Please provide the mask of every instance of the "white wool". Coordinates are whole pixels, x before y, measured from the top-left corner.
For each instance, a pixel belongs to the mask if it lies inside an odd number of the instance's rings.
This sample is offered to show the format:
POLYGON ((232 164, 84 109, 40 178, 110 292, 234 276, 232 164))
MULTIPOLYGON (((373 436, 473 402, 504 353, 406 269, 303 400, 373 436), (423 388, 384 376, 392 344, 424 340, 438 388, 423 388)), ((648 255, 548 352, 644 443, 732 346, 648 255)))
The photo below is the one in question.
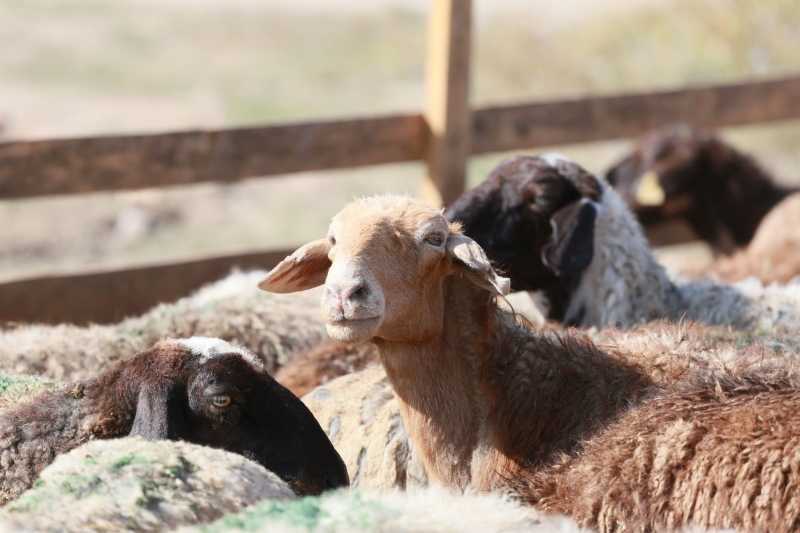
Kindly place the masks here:
POLYGON ((218 338, 197 336, 188 338, 178 339, 174 341, 178 344, 200 358, 201 365, 210 359, 223 355, 230 354, 238 354, 255 368, 262 370, 263 365, 259 358, 246 349, 218 338))
POLYGON ((795 329, 800 323, 800 284, 763 286, 756 278, 729 285, 708 280, 686 281, 678 277, 672 278, 654 256, 641 227, 628 207, 611 187, 601 179, 603 190, 595 223, 594 244, 594 258, 583 275, 567 307, 566 318, 580 317, 579 325, 603 327, 611 326, 626 327, 660 318, 692 320, 708 324, 729 325, 739 328, 772 329, 779 326, 795 329))
POLYGON ((257 284, 265 278, 268 272, 264 270, 256 270, 244 272, 236 270, 225 277, 213 283, 204 286, 191 295, 191 301, 193 305, 202 306, 224 299, 249 293, 256 293, 260 290, 257 284))
POLYGON ((540 154, 540 158, 544 160, 548 165, 555 166, 560 162, 571 162, 571 160, 567 157, 561 153, 552 151, 554 152, 548 152, 541 155, 540 154))
MULTIPOLYGON (((557 516, 545 516, 532 509, 495 494, 457 494, 442 488, 429 487, 423 489, 407 491, 392 490, 383 492, 348 489, 325 494, 320 497, 275 503, 267 501, 254 505, 233 517, 245 518, 250 530, 277 532, 322 531, 330 533, 379 531, 405 533, 468 532, 497 532, 568 533, 584 531, 568 518, 557 516), (296 511, 302 506, 315 508, 315 512, 302 515, 296 511), (258 512, 271 508, 273 512, 258 512)), ((186 528, 180 531, 194 530, 186 528)))
POLYGON ((593 259, 583 275, 567 307, 566 316, 568 320, 582 315, 579 325, 601 327, 610 326, 625 327, 655 319, 672 316, 672 311, 682 306, 682 297, 662 266, 655 259, 638 222, 619 196, 610 186, 604 184, 603 193, 599 203, 595 223, 593 259))

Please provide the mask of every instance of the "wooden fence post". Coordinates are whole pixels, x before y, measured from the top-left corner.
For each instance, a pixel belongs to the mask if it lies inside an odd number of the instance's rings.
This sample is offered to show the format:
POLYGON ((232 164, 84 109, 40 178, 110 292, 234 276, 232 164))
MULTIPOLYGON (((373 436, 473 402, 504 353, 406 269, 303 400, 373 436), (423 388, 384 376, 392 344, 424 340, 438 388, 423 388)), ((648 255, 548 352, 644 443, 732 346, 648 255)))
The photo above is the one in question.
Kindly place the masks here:
POLYGON ((453 201, 464 191, 466 178, 466 164, 470 149, 471 116, 469 106, 470 55, 471 27, 471 0, 432 0, 428 34, 427 81, 427 102, 425 115, 429 129, 429 142, 426 153, 427 173, 423 184, 422 197, 433 205, 446 205, 453 201))

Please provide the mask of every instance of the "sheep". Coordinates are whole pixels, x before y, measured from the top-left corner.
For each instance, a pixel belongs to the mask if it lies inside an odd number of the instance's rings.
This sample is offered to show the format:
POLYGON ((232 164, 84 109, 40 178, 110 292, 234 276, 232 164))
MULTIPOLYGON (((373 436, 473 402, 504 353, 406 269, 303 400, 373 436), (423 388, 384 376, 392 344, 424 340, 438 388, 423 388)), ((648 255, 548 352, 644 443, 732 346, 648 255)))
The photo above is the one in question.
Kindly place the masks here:
POLYGON ((326 489, 349 485, 349 479, 342 460, 308 409, 294 396, 270 377, 259 360, 249 352, 218 339, 193 337, 163 341, 93 378, 42 394, 0 413, 0 504, 13 498, 32 485, 38 473, 59 455, 93 439, 107 439, 131 434, 151 439, 185 440, 238 453, 255 460, 287 481, 296 492, 314 494, 326 489))
POLYGON ((141 316, 127 319, 117 324, 82 327, 71 325, 21 325, 0 330, 0 372, 35 375, 63 381, 85 379, 134 353, 144 350, 159 340, 168 337, 178 338, 199 335, 234 340, 262 358, 266 371, 273 373, 288 360, 293 352, 313 347, 325 338, 323 325, 317 311, 317 295, 312 291, 296 300, 279 296, 261 299, 255 286, 266 271, 253 271, 247 273, 237 272, 176 302, 157 306, 141 316))
POLYGON ((729 257, 719 257, 707 269, 689 274, 708 276, 721 281, 736 282, 753 276, 763 283, 787 283, 800 276, 800 234, 797 230, 800 225, 800 192, 787 197, 770 211, 761 222, 752 240, 746 248, 729 257))
POLYGON ((707 280, 686 281, 671 278, 655 258, 637 221, 613 188, 575 163, 555 154, 541 156, 518 156, 500 163, 483 183, 462 195, 446 212, 448 219, 462 223, 465 233, 477 241, 501 270, 508 274, 515 290, 542 291, 547 318, 569 325, 588 327, 627 327, 662 318, 674 320, 685 319, 711 324, 722 324, 750 330, 784 328, 795 332, 800 324, 800 284, 764 287, 754 279, 731 286, 707 280))
POLYGON ((614 164, 606 173, 606 180, 620 192, 642 222, 647 225, 671 219, 685 219, 697 235, 709 244, 717 254, 728 254, 749 243, 763 217, 788 194, 797 190, 781 186, 751 157, 741 152, 713 134, 684 125, 677 125, 656 130, 643 137, 633 152, 614 164))
MULTIPOLYGON (((302 398, 326 432, 343 459, 351 476, 351 485, 355 487, 384 489, 394 487, 408 489, 427 485, 428 481, 418 455, 410 445, 391 386, 381 365, 371 366, 327 382, 302 398)), ((800 352, 800 339, 797 335, 777 336, 773 334, 745 332, 728 327, 662 320, 628 329, 572 330, 569 335, 590 340, 606 351, 616 351, 648 362, 642 369, 655 384, 664 387, 669 386, 693 372, 728 372, 758 364, 758 371, 765 374, 770 367, 781 368, 780 360, 800 352)), ((548 324, 545 329, 558 330, 558 324, 548 324)), ((368 344, 362 349, 370 349, 378 353, 374 345, 368 344)))
POLYGON ((259 286, 266 291, 288 293, 323 285, 322 309, 328 335, 343 342, 374 342, 398 402, 404 425, 431 481, 457 490, 506 491, 546 512, 565 513, 583 526, 608 531, 632 528, 646 530, 694 526, 786 530, 800 523, 800 432, 800 377, 790 364, 769 373, 692 373, 673 386, 658 387, 643 369, 647 362, 630 355, 604 351, 574 336, 532 331, 497 306, 493 296, 508 293, 510 281, 496 273, 482 248, 436 210, 406 197, 380 196, 353 201, 333 218, 327 237, 305 244, 271 270, 259 286))
POLYGON ((166 441, 148 441, 139 437, 126 437, 118 439, 92 441, 60 456, 43 471, 35 486, 0 510, 0 531, 69 531, 74 532, 97 531, 166 531, 179 526, 209 522, 267 498, 274 502, 295 499, 295 494, 285 481, 255 462, 238 454, 186 442, 166 441))

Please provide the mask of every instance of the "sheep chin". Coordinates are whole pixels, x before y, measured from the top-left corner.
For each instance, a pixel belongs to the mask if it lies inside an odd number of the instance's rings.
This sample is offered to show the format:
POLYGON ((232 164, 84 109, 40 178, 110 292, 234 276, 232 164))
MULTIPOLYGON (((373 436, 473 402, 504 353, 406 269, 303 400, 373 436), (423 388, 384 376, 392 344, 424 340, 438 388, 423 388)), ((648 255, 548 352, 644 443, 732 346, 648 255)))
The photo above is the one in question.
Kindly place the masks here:
POLYGON ((356 343, 369 341, 374 337, 382 321, 381 317, 358 320, 346 320, 326 323, 326 330, 329 336, 335 340, 342 342, 356 343))

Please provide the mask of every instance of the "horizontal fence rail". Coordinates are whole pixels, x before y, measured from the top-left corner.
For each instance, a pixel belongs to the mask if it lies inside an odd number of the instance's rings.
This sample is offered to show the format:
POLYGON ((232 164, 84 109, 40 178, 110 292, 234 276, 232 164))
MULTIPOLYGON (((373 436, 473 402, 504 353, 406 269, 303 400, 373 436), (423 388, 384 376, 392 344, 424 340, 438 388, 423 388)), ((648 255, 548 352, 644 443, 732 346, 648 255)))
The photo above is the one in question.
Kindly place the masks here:
POLYGON ((115 322, 129 316, 141 313, 160 302, 174 301, 206 283, 224 277, 235 267, 248 270, 273 266, 293 250, 272 251, 221 256, 177 263, 77 274, 39 277, 9 282, 0 285, 0 323, 13 321, 58 323, 63 322, 82 324, 93 322, 115 322))
MULTIPOLYGON (((319 170, 425 160, 429 131, 421 113, 379 117, 217 130, 0 143, 0 199, 135 189, 210 182, 229 182, 247 178, 319 170)), ((634 136, 665 123, 684 121, 700 126, 734 126, 800 118, 800 75, 783 79, 609 96, 604 96, 475 109, 472 113, 471 154, 538 148, 561 144, 606 140, 634 136)))
POLYGON ((0 143, 0 198, 11 198, 124 190, 214 182, 231 182, 250 177, 268 176, 307 171, 356 167, 383 163, 422 160, 426 135, 424 119, 418 115, 394 115, 380 117, 231 129, 0 143))
POLYGON ((736 126, 800 118, 800 75, 790 78, 673 90, 581 98, 577 99, 479 109, 473 112, 472 154, 525 149, 553 145, 608 140, 637 136, 657 127, 676 122, 684 122, 703 127, 736 126))

